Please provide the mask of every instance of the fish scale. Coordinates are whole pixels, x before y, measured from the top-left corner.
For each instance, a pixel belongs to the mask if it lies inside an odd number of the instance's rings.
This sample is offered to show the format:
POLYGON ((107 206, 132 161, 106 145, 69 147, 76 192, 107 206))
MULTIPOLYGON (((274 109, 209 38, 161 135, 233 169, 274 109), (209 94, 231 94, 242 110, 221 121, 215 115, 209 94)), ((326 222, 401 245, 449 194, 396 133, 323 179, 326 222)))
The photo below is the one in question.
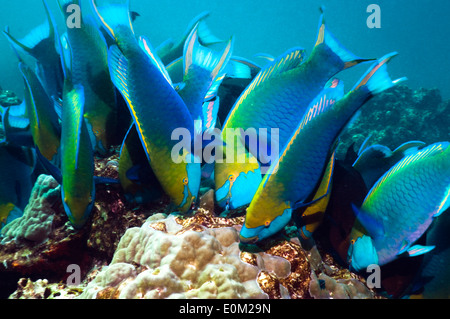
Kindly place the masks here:
MULTIPOLYGON (((445 206, 449 195, 450 181, 450 149, 447 142, 444 143, 437 143, 406 157, 398 163, 382 176, 369 192, 360 209, 362 216, 359 221, 365 229, 366 234, 370 236, 377 255, 378 262, 381 266, 396 259, 398 255, 407 249, 428 229, 434 218, 440 214, 445 206)), ((349 250, 349 257, 356 255, 351 251, 357 249, 358 241, 361 235, 356 235, 356 224, 350 237, 355 241, 349 250)), ((359 268, 364 267, 358 262, 350 261, 354 264, 358 264, 359 268)))

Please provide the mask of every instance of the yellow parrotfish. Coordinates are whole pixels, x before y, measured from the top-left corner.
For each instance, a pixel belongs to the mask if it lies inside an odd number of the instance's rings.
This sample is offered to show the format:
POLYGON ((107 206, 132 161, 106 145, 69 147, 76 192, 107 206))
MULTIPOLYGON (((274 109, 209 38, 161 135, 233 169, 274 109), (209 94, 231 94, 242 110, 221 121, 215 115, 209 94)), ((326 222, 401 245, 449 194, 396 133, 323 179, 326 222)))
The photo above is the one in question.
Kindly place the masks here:
POLYGON ((364 270, 371 264, 384 265, 402 256, 417 256, 431 251, 435 246, 413 245, 427 230, 433 221, 450 206, 450 142, 441 142, 430 145, 407 156, 397 163, 378 180, 369 192, 360 208, 354 207, 356 215, 356 220, 351 233, 347 259, 351 268, 357 271, 364 270))
POLYGON ((366 102, 375 95, 395 85, 400 80, 392 81, 388 76, 386 64, 396 53, 385 56, 377 61, 366 73, 350 92, 344 95, 342 83, 333 81, 331 85, 325 88, 311 103, 297 128, 281 153, 279 160, 271 165, 270 170, 265 176, 247 210, 245 221, 240 233, 241 241, 246 242, 254 242, 268 237, 278 232, 290 221, 293 210, 299 207, 309 205, 308 200, 322 176, 328 161, 330 151, 341 131, 362 106, 366 102))
MULTIPOLYGON (((112 145, 116 144, 117 114, 115 93, 115 89, 110 77, 108 66, 107 57, 108 48, 104 38, 94 22, 93 17, 88 16, 83 9, 79 28, 75 27, 66 27, 66 45, 70 45, 71 51, 71 71, 73 84, 83 86, 85 99, 84 116, 90 134, 91 142, 97 152, 102 155, 106 155, 112 145)), ((80 5, 80 0, 58 0, 60 7, 65 19, 69 19, 71 11, 66 8, 72 4, 80 5)))
POLYGON ((58 154, 61 140, 61 126, 59 122, 59 119, 54 107, 54 103, 48 96, 34 72, 24 63, 20 61, 19 68, 24 78, 25 88, 24 95, 28 117, 30 121, 30 128, 34 143, 41 154, 48 160, 55 163, 55 156, 58 154))
MULTIPOLYGON (((265 172, 278 153, 288 142, 298 123, 298 119, 302 117, 309 104, 321 91, 329 80, 337 73, 357 64, 368 60, 357 57, 342 46, 329 31, 322 15, 320 22, 317 41, 309 57, 304 62, 305 50, 301 48, 292 48, 264 67, 252 81, 236 102, 224 123, 222 135, 226 134, 227 129, 240 129, 245 131, 249 129, 257 129, 258 142, 244 142, 246 147, 258 160, 265 172)), ((233 196, 228 199, 232 207, 236 207, 235 201, 248 204, 252 198, 251 189, 255 192, 261 179, 253 178, 252 185, 248 182, 235 182, 233 190, 225 191, 227 179, 220 179, 216 178, 216 194, 222 195, 231 193, 233 196), (245 185, 246 190, 237 187, 237 185, 245 185), (245 194, 245 198, 239 198, 241 194, 245 194)), ((254 168, 241 163, 224 161, 216 164, 215 174, 225 177, 231 174, 237 179, 246 178, 249 172, 253 172, 254 168)), ((220 202, 225 200, 217 195, 216 199, 220 202)), ((227 143, 224 135, 223 142, 227 143)))
MULTIPOLYGON (((190 138, 194 138, 194 122, 185 104, 166 77, 163 66, 144 37, 140 37, 140 45, 134 34, 130 18, 129 7, 129 1, 122 0, 92 2, 94 10, 110 35, 115 39, 116 45, 110 46, 108 59, 111 76, 115 85, 126 101, 131 114, 150 165, 165 192, 169 195, 180 212, 187 212, 195 202, 199 190, 201 174, 200 161, 194 158, 187 148, 183 147, 179 152, 172 152, 177 143, 176 131, 187 131, 190 138)), ((191 139, 186 143, 191 146, 191 139)))

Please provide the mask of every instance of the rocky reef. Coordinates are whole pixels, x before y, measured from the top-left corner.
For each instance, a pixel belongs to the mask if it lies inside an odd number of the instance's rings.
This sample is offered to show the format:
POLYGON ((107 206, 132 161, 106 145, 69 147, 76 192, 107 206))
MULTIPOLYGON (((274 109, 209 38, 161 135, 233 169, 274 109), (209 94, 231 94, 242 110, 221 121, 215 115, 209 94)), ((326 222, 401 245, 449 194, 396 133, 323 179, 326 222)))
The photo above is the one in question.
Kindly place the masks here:
POLYGON ((369 136, 371 136, 370 144, 381 144, 393 149, 405 142, 413 140, 422 141, 428 144, 440 141, 450 141, 450 133, 448 129, 450 121, 450 100, 443 101, 438 89, 422 89, 414 90, 405 85, 398 85, 376 96, 362 107, 359 116, 341 133, 341 141, 338 151, 338 158, 344 158, 346 151, 351 144, 360 145, 369 136))
MULTIPOLYGON (((171 215, 169 199, 164 197, 150 204, 141 205, 127 203, 118 184, 98 184, 96 201, 90 221, 83 229, 77 231, 71 227, 62 207, 60 188, 52 177, 42 174, 37 180, 23 215, 3 228, 0 249, 0 297, 15 299, 52 299, 91 298, 104 299, 131 298, 304 298, 384 298, 383 289, 371 289, 362 275, 353 273, 336 259, 335 255, 323 241, 324 231, 317 231, 314 245, 304 248, 296 236, 295 224, 290 224, 278 235, 255 246, 239 243, 239 231, 245 217, 245 208, 230 212, 227 218, 221 216, 222 211, 215 205, 213 191, 210 185, 203 185, 198 208, 188 216, 171 215), (76 265, 81 272, 74 273, 71 266, 76 265)), ((405 86, 399 86, 375 98, 364 107, 360 116, 342 133, 340 149, 341 158, 352 144, 358 145, 372 133, 372 142, 394 147, 408 140, 421 140, 428 143, 450 139, 448 128, 450 101, 443 101, 437 90, 412 90, 405 86)), ((107 158, 96 158, 96 176, 117 178, 117 153, 107 158)))

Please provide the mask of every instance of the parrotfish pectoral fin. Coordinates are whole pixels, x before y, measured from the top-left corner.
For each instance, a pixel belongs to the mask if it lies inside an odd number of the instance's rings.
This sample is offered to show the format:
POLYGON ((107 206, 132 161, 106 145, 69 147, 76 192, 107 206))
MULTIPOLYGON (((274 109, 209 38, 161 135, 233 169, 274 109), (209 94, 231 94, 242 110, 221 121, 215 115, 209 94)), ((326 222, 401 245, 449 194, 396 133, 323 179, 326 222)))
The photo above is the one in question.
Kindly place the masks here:
POLYGON ((384 235, 384 227, 382 222, 369 215, 365 212, 357 207, 353 204, 352 203, 352 208, 354 212, 356 217, 361 224, 367 231, 369 235, 373 238, 376 238, 384 235))
POLYGON ((380 93, 388 89, 405 80, 407 78, 402 78, 392 81, 387 71, 387 63, 398 54, 394 52, 389 54, 388 54, 376 61, 369 70, 365 73, 352 90, 356 90, 363 86, 367 88, 373 95, 380 93))
POLYGON ((139 39, 139 44, 141 48, 146 53, 150 60, 152 64, 154 64, 161 72, 169 84, 173 86, 173 84, 169 74, 166 68, 149 41, 145 36, 141 36, 139 39))
POLYGON ((91 0, 91 7, 96 14, 101 23, 105 28, 108 33, 113 39, 117 40, 116 36, 115 31, 119 26, 124 26, 128 28, 134 34, 131 16, 129 9, 129 0, 91 0))
POLYGON ((422 255, 429 252, 435 248, 435 246, 429 246, 415 245, 406 250, 408 254, 408 255, 412 257, 422 255))

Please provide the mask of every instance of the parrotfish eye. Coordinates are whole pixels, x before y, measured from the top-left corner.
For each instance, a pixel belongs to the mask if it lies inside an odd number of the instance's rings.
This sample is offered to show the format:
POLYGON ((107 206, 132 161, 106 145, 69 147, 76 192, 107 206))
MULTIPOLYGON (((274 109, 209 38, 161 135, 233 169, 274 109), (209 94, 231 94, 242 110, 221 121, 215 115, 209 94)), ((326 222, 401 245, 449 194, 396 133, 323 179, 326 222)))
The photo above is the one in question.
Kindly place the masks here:
POLYGON ((188 184, 188 178, 184 178, 183 180, 183 184, 186 185, 188 184))
POLYGON ((355 243, 355 239, 352 239, 351 241, 351 245, 354 245, 355 243))
POLYGON ((272 221, 269 220, 265 221, 264 225, 267 227, 269 227, 269 226, 271 222, 272 221))
POLYGON ((235 178, 236 177, 232 174, 231 173, 228 177, 228 179, 230 182, 234 182, 235 178))

